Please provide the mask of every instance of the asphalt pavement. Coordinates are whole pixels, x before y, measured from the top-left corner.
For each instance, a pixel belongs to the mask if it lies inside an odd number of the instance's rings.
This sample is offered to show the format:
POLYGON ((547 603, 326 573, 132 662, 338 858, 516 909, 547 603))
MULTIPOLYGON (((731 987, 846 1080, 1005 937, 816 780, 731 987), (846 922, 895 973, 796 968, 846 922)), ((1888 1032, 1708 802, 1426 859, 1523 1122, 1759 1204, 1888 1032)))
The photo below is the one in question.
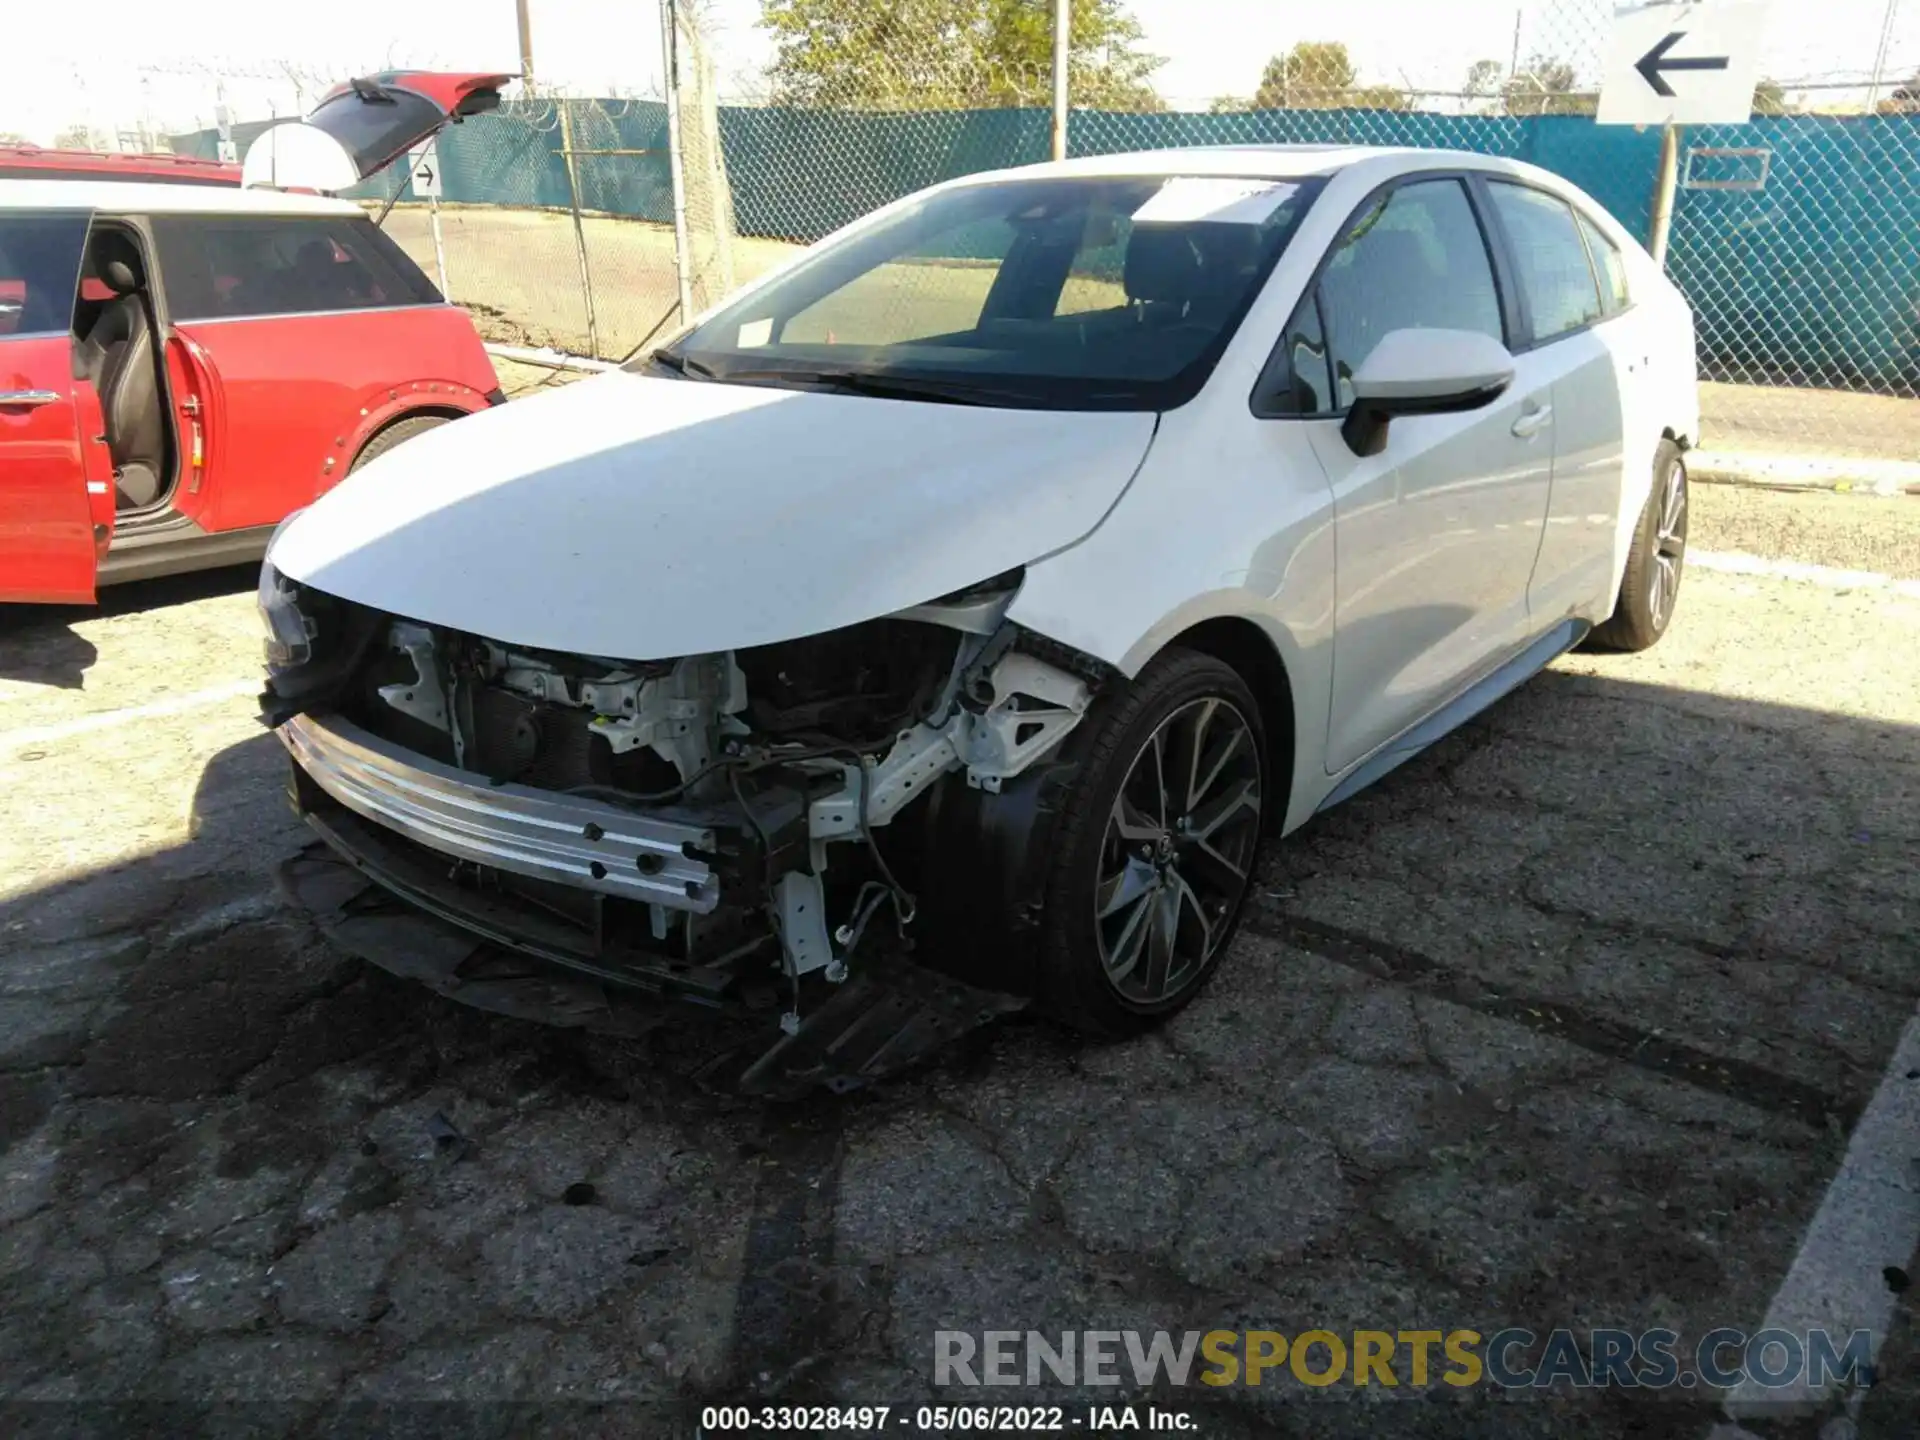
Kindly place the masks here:
MULTIPOLYGON (((249 577, 235 572, 115 591, 99 612, 22 608, 0 616, 0 1386, 11 1420, 65 1425, 81 1403, 147 1402, 166 1427, 322 1434, 441 1421, 527 1431, 588 1422, 501 1402, 596 1402, 603 1433, 686 1433, 716 1403, 938 1404, 1156 1402, 1210 1435, 1706 1435, 1720 1416, 1706 1391, 1488 1396, 1441 1386, 1101 1391, 1053 1383, 985 1395, 932 1384, 938 1331, 1445 1330, 1756 1327, 1780 1300, 1844 1296, 1857 1253, 1795 1266, 1837 1202, 1896 1234, 1910 1194, 1847 1187, 1849 1141, 1910 1077, 1888 1070, 1920 1000, 1920 600, 1896 590, 1697 568, 1689 572, 1673 631, 1641 657, 1574 654, 1369 792, 1265 851, 1251 917, 1209 991, 1157 1035, 1103 1046, 1025 1018, 997 1026, 878 1089, 778 1108, 740 1099, 722 1082, 737 1033, 686 1014, 637 1041, 594 1039, 459 1010, 336 954, 273 891, 271 867, 304 838, 282 799, 285 759, 252 715, 258 645, 249 577)), ((1693 544, 1842 569, 1916 573, 1916 502, 1697 488, 1693 544)), ((1845 1409, 1745 1421, 1756 1434, 1898 1436, 1920 1410, 1910 1313, 1887 1279, 1881 1385, 1845 1409)))

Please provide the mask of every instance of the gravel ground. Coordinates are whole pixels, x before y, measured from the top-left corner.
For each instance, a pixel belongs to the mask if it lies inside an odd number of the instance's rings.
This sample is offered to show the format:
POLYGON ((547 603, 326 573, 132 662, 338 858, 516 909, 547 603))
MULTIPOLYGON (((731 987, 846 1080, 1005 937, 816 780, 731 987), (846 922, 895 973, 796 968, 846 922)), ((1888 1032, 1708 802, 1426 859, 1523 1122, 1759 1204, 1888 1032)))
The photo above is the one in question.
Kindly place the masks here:
MULTIPOLYGON (((672 314, 678 296, 672 227, 596 215, 583 216, 581 228, 593 290, 593 330, 590 336, 578 241, 568 212, 451 206, 441 210, 442 243, 446 264, 446 294, 472 310, 483 334, 491 340, 554 346, 579 354, 592 354, 591 340, 597 340, 601 355, 615 358, 628 352, 672 314)), ((439 275, 427 210, 414 205, 395 208, 384 226, 429 275, 439 275)), ((744 283, 793 254, 798 247, 782 242, 743 237, 734 244, 735 283, 744 283)))
POLYGON ((1705 484, 1691 487, 1690 543, 1699 548, 1760 556, 1891 575, 1901 579, 1920 579, 1920 494, 1887 498, 1827 492, 1794 493, 1705 484))
POLYGON ((1704 442, 1717 450, 1789 455, 1849 454, 1912 462, 1920 453, 1920 400, 1910 396, 1884 396, 1823 389, 1704 383, 1700 386, 1704 442))
MULTIPOLYGON (((81 1402, 159 1407, 92 1411, 100 1429, 325 1434, 444 1426, 542 1432, 587 1418, 500 1402, 599 1402, 599 1434, 686 1431, 705 1402, 1114 1403, 1109 1391, 956 1392, 930 1386, 936 1329, 1367 1329, 1758 1325, 1920 992, 1920 600, 1693 570, 1673 633, 1643 657, 1572 656, 1366 794, 1265 853, 1251 919, 1209 992, 1159 1034, 1124 1046, 1096 1046, 1036 1021, 1008 1022, 876 1091, 775 1109, 734 1097, 704 1067, 734 1037, 689 1015, 639 1041, 592 1040, 460 1010, 334 954, 273 892, 270 868, 304 838, 281 799, 285 760, 251 713, 258 645, 247 578, 230 573, 115 591, 99 613, 20 609, 0 616, 0 1383, 9 1430, 72 1425, 81 1402)), ((1392 1410, 1305 1388, 1133 1394, 1196 1415, 1203 1435, 1706 1435, 1711 1407, 1690 1391, 1638 1406, 1607 1390, 1488 1407, 1406 1389, 1392 1410)), ((1843 567, 1875 502, 1701 491, 1696 544, 1743 535, 1843 567)), ((1903 1336, 1858 1419, 1867 1436, 1909 1434, 1918 1360, 1903 1336)), ((1760 1429, 1810 1436, 1820 1417, 1760 1429)))

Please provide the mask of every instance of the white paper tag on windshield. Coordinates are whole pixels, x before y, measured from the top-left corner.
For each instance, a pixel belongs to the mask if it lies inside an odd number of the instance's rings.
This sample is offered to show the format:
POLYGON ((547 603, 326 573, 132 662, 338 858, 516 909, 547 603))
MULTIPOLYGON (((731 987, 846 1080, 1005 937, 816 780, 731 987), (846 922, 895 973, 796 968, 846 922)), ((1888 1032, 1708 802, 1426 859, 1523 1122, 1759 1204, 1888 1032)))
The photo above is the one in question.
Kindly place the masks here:
POLYGON ((1291 183, 1232 177, 1176 177, 1168 179, 1157 193, 1132 214, 1134 224, 1207 222, 1231 224, 1255 225, 1264 224, 1299 187, 1291 183))

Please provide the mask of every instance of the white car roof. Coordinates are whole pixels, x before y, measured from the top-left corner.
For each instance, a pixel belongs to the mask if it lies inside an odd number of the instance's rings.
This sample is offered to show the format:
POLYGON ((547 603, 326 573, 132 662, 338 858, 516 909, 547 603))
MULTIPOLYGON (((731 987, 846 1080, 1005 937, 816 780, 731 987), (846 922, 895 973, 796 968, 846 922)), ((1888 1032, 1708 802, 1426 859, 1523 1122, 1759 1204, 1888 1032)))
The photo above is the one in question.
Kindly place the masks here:
POLYGON ((1616 241, 1625 233, 1589 195, 1564 178, 1525 161, 1485 153, 1421 147, 1321 145, 1245 144, 1161 149, 1089 156, 959 176, 936 187, 941 189, 1053 176, 1122 177, 1214 176, 1279 180, 1331 177, 1349 169, 1364 169, 1375 182, 1406 173, 1430 170, 1470 170, 1518 178, 1582 203, 1589 215, 1602 215, 1616 241))
POLYGON ((1484 153, 1431 148, 1333 145, 1246 144, 1171 148, 1088 156, 958 177, 947 184, 958 186, 974 181, 1061 176, 1224 176, 1279 179, 1329 176, 1366 163, 1384 177, 1396 172, 1437 168, 1471 169, 1551 180, 1549 173, 1523 162, 1484 153))
POLYGON ((111 214, 225 214, 267 216, 338 215, 363 213, 353 202, 321 196, 294 194, 264 189, 242 189, 235 186, 105 180, 37 179, 0 179, 0 209, 88 209, 111 214))
POLYGON ((1430 158, 1447 152, 1392 147, 1298 144, 1246 144, 1169 148, 1082 157, 1021 168, 1022 175, 1159 175, 1163 174, 1220 175, 1283 178, 1330 174, 1365 160, 1394 155, 1419 155, 1430 158))

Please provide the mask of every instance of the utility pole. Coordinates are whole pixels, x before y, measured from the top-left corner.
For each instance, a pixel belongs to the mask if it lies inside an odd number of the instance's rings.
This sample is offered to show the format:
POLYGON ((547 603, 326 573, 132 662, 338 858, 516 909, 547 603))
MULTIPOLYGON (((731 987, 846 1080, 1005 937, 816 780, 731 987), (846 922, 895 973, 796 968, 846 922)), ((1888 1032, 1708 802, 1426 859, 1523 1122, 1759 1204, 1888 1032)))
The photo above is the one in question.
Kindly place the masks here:
POLYGON ((679 319, 682 325, 690 323, 694 314, 692 284, 694 261, 691 251, 687 211, 678 63, 678 15, 675 0, 660 0, 662 34, 663 76, 668 129, 669 173, 674 223, 679 319))
POLYGON ((1051 156, 1056 161, 1066 159, 1069 94, 1070 28, 1071 0, 1054 0, 1051 156))
POLYGON ((1871 115, 1877 111, 1881 88, 1884 82, 1888 55, 1899 7, 1901 0, 1888 0, 1879 39, 1866 108, 1866 113, 1871 115))
POLYGON ((521 62, 521 79, 525 93, 533 94, 535 78, 529 8, 529 0, 516 0, 516 5, 521 62))
POLYGON ((1677 187, 1681 127, 1669 123, 1663 129, 1660 157, 1652 203, 1651 227, 1649 251, 1658 266, 1665 270, 1677 187))

